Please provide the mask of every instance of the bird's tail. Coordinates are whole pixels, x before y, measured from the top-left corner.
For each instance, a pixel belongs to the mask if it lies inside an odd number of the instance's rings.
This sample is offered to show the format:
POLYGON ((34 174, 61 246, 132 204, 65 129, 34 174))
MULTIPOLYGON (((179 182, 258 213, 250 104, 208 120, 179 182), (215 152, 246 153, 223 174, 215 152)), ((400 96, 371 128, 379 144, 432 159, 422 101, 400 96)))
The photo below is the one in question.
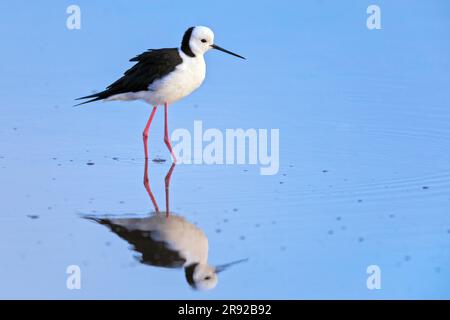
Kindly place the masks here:
POLYGON ((109 96, 110 96, 110 94, 109 90, 105 90, 98 93, 93 94, 91 95, 85 96, 75 99, 76 100, 90 99, 89 101, 85 101, 75 105, 73 106, 78 106, 92 102, 105 99, 106 98, 109 96), (93 98, 91 99, 90 98, 93 98))
POLYGON ((83 217, 84 219, 96 222, 100 224, 106 224, 108 220, 108 219, 95 216, 87 215, 82 215, 82 219, 83 217))

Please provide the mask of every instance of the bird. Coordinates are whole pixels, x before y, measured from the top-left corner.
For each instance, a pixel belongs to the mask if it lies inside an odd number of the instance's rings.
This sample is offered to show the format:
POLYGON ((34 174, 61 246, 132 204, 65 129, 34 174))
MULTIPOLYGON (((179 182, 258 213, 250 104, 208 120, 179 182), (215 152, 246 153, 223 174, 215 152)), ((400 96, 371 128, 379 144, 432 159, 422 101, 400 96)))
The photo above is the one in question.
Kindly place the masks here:
POLYGON ((75 105, 77 106, 101 100, 107 101, 118 100, 124 101, 137 100, 142 100, 153 107, 143 132, 143 136, 145 159, 148 159, 148 132, 158 106, 164 106, 164 141, 172 157, 173 163, 177 161, 169 138, 168 127, 168 106, 173 103, 189 95, 203 83, 206 73, 206 64, 204 58, 204 54, 212 49, 218 50, 242 59, 246 59, 244 57, 218 46, 214 41, 214 32, 209 28, 201 25, 189 28, 185 31, 179 48, 149 49, 129 60, 136 63, 120 78, 111 84, 103 91, 75 99, 80 100, 90 99, 75 105))
POLYGON ((139 253, 138 261, 143 264, 157 267, 170 268, 183 268, 186 280, 190 287, 200 291, 209 290, 215 288, 218 282, 218 274, 236 264, 249 260, 243 259, 220 265, 213 266, 208 263, 208 239, 203 231, 180 215, 172 214, 168 218, 161 213, 154 212, 151 216, 143 217, 120 217, 114 218, 87 216, 83 217, 105 226, 130 244, 133 250, 139 253))
POLYGON ((149 215, 140 217, 124 215, 118 217, 86 215, 81 217, 105 226, 111 231, 129 243, 134 251, 140 253, 139 262, 146 265, 168 268, 184 268, 186 281, 194 290, 209 290, 215 288, 218 282, 218 274, 236 264, 248 261, 248 258, 242 259, 221 265, 213 266, 208 263, 208 256, 209 246, 208 239, 203 231, 197 226, 179 214, 169 213, 169 188, 170 178, 175 167, 175 162, 170 168, 165 178, 165 193, 166 211, 161 211, 151 190, 148 175, 148 160, 145 160, 144 179, 144 184, 155 210, 149 215))

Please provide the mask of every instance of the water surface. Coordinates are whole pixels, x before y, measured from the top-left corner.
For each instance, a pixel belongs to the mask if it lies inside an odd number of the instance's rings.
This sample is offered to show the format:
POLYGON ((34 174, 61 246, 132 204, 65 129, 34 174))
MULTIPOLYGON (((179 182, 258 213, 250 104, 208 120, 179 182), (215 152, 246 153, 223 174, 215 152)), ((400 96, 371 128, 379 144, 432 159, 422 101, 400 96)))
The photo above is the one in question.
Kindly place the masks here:
MULTIPOLYGON (((450 154, 450 77, 450 4, 445 1, 377 1, 382 10, 382 30, 367 30, 366 23, 368 1, 324 1, 239 3, 230 2, 212 5, 208 2, 192 1, 175 5, 142 1, 132 4, 115 0, 106 4, 78 1, 82 11, 82 30, 69 32, 65 27, 67 1, 38 3, 17 2, 0 4, 0 26, 4 46, 0 53, 2 100, 0 107, 0 209, 1 234, 0 298, 146 298, 151 299, 282 298, 450 298, 450 154), (202 120, 206 128, 280 128, 280 172, 274 176, 260 176, 258 166, 178 165, 173 172, 170 188, 170 209, 203 232, 209 243, 208 261, 213 265, 249 258, 220 274, 216 288, 202 292, 191 289, 182 268, 166 268, 140 263, 139 253, 115 233, 83 216, 149 217, 155 209, 143 185, 144 162, 141 133, 151 109, 141 103, 100 103, 73 109, 74 98, 102 89, 131 65, 126 61, 146 48, 176 46, 186 26, 206 24, 215 30, 217 43, 248 58, 245 62, 215 51, 207 54, 208 76, 202 88, 170 109, 170 128, 192 128, 194 120, 202 120), (375 264, 382 270, 382 290, 366 289, 366 267, 375 264), (67 265, 79 265, 82 273, 82 290, 66 289, 67 265)), ((149 180, 156 200, 164 211, 165 195, 164 178, 171 165, 169 161, 149 164, 149 180)), ((152 125, 149 144, 151 157, 171 160, 163 142, 163 117, 160 109, 152 125)))

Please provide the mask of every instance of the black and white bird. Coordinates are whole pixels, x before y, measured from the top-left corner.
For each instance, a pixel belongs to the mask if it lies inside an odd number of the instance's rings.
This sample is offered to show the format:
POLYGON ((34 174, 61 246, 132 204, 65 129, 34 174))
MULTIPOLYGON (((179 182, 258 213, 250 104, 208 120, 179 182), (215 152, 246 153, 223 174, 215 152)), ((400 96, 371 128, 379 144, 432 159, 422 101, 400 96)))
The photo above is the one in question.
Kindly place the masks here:
POLYGON ((140 253, 138 259, 141 263, 157 267, 170 268, 184 268, 186 280, 193 289, 200 290, 208 290, 216 287, 218 280, 217 274, 236 264, 247 261, 247 258, 218 266, 213 266, 208 263, 208 240, 204 232, 199 228, 182 217, 177 215, 172 215, 167 219, 164 214, 156 213, 148 217, 136 218, 138 217, 106 218, 87 216, 85 218, 106 226, 114 233, 129 243, 134 251, 140 253))
POLYGON ((108 101, 113 100, 142 100, 154 106, 143 133, 145 157, 148 160, 148 149, 147 144, 149 128, 158 106, 164 105, 165 115, 165 129, 164 141, 172 156, 175 163, 176 161, 168 135, 168 105, 188 95, 198 88, 204 82, 206 71, 206 66, 204 58, 204 54, 211 49, 216 49, 240 58, 245 59, 244 57, 222 48, 214 43, 214 34, 212 29, 202 26, 188 28, 184 34, 180 48, 151 49, 131 59, 136 64, 124 73, 122 77, 110 85, 103 91, 76 99, 91 99, 77 105, 102 100, 108 101))

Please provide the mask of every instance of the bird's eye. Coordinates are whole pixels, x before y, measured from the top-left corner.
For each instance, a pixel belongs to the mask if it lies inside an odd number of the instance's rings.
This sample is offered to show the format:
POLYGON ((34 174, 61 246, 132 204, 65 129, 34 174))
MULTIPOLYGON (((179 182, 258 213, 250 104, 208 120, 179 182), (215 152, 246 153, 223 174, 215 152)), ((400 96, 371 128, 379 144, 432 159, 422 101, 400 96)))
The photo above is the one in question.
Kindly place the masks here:
POLYGON ((206 280, 210 280, 212 278, 209 276, 207 276, 203 279, 206 280))
POLYGON ((206 43, 208 41, 205 39, 201 39, 202 44, 203 43, 206 43))

